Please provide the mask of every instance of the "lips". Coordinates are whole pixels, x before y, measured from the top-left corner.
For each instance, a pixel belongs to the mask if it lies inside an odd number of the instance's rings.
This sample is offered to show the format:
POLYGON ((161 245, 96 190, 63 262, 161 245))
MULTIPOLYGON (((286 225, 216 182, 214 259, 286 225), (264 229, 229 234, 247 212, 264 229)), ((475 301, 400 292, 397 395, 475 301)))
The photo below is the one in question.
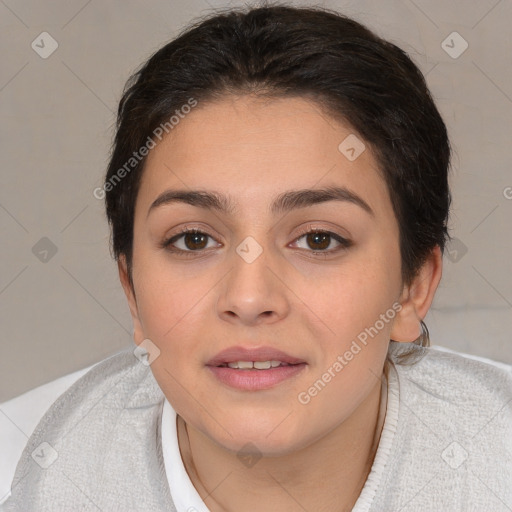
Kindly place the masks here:
POLYGON ((306 362, 304 360, 290 355, 282 351, 269 347, 263 347, 251 349, 239 346, 231 347, 220 352, 207 362, 206 365, 215 367, 220 366, 226 366, 230 363, 235 363, 241 361, 257 362, 274 361, 278 361, 287 365, 292 365, 304 363, 306 362))
POLYGON ((216 380, 229 388, 241 391, 261 391, 273 388, 284 382, 301 375, 308 365, 304 360, 290 355, 284 352, 268 347, 263 347, 255 349, 250 349, 242 347, 231 347, 220 352, 207 362, 206 366, 216 380))

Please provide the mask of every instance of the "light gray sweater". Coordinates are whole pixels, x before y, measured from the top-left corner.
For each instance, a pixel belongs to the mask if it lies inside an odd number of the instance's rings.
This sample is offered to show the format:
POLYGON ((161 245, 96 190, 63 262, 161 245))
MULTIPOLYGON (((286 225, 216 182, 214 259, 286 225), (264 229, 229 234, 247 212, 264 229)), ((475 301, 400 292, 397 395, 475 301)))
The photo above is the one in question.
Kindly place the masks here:
MULTIPOLYGON (((430 348, 419 362, 411 366, 391 365, 388 380, 388 397, 386 419, 373 466, 362 492, 353 510, 359 512, 412 511, 416 512, 447 511, 510 512, 512 508, 512 371, 450 353, 430 348)), ((171 497, 163 460, 160 428, 164 396, 149 367, 144 365, 127 349, 98 364, 59 397, 44 416, 27 443, 16 469, 10 497, 0 508, 1 512, 120 511, 156 511, 177 512, 171 497)), ((390 354, 392 359, 404 349, 404 344, 390 342, 390 354)))

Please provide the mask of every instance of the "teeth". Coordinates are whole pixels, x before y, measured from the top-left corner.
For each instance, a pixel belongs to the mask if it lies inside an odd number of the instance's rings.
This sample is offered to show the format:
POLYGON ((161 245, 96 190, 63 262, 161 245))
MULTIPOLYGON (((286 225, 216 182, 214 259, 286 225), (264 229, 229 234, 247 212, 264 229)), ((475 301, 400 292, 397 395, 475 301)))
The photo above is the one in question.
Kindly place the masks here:
POLYGON ((227 363, 227 367, 234 369, 262 369, 260 370, 274 368, 282 365, 284 366, 288 364, 280 361, 274 360, 270 361, 258 361, 254 362, 248 361, 243 361, 231 362, 227 363))
POLYGON ((254 368, 259 369, 267 369, 271 368, 271 361, 266 361, 264 362, 254 362, 254 368))
POLYGON ((253 368, 253 363, 249 361, 239 361, 238 364, 238 368, 241 369, 249 369, 253 368))

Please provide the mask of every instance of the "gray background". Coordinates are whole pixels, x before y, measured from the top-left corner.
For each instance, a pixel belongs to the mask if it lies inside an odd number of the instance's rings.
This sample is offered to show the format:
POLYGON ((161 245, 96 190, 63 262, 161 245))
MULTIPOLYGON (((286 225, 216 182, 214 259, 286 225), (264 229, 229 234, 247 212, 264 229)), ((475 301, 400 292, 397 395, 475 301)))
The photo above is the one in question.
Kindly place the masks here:
MULTIPOLYGON (((113 133, 114 113, 126 78, 150 55, 193 19, 218 7, 245 3, 196 0, 138 2, 133 0, 78 0, 72 1, 0 0, 0 105, 1 119, 0 230, 1 238, 0 307, 1 342, 0 377, 0 402, 65 374, 83 368, 131 345, 131 320, 108 247, 109 235, 101 202, 93 197, 93 189, 101 185, 113 133), (41 32, 48 32, 59 44, 55 52, 44 59, 31 47, 33 40, 41 53, 51 49, 49 38, 41 44, 41 32)), ((511 165, 512 103, 511 0, 453 1, 434 0, 336 1, 316 3, 352 16, 405 49, 422 69, 449 129, 454 151, 451 181, 454 197, 450 231, 457 239, 445 255, 444 277, 426 321, 435 344, 512 364, 512 284, 511 259, 512 180, 511 165), (456 58, 466 40, 468 49, 456 58), (463 38, 448 36, 455 31, 463 38)), ((308 2, 292 2, 296 5, 312 5, 308 2)))

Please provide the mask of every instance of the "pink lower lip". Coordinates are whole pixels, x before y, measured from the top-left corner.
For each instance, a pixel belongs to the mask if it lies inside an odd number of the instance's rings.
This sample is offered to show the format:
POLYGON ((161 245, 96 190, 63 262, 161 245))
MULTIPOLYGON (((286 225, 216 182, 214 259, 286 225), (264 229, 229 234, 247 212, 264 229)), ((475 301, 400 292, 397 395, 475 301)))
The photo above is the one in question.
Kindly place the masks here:
POLYGON ((264 370, 252 369, 234 369, 226 367, 207 366, 217 379, 229 386, 237 389, 253 391, 267 389, 272 387, 296 375, 305 368, 306 363, 277 367, 264 370))

